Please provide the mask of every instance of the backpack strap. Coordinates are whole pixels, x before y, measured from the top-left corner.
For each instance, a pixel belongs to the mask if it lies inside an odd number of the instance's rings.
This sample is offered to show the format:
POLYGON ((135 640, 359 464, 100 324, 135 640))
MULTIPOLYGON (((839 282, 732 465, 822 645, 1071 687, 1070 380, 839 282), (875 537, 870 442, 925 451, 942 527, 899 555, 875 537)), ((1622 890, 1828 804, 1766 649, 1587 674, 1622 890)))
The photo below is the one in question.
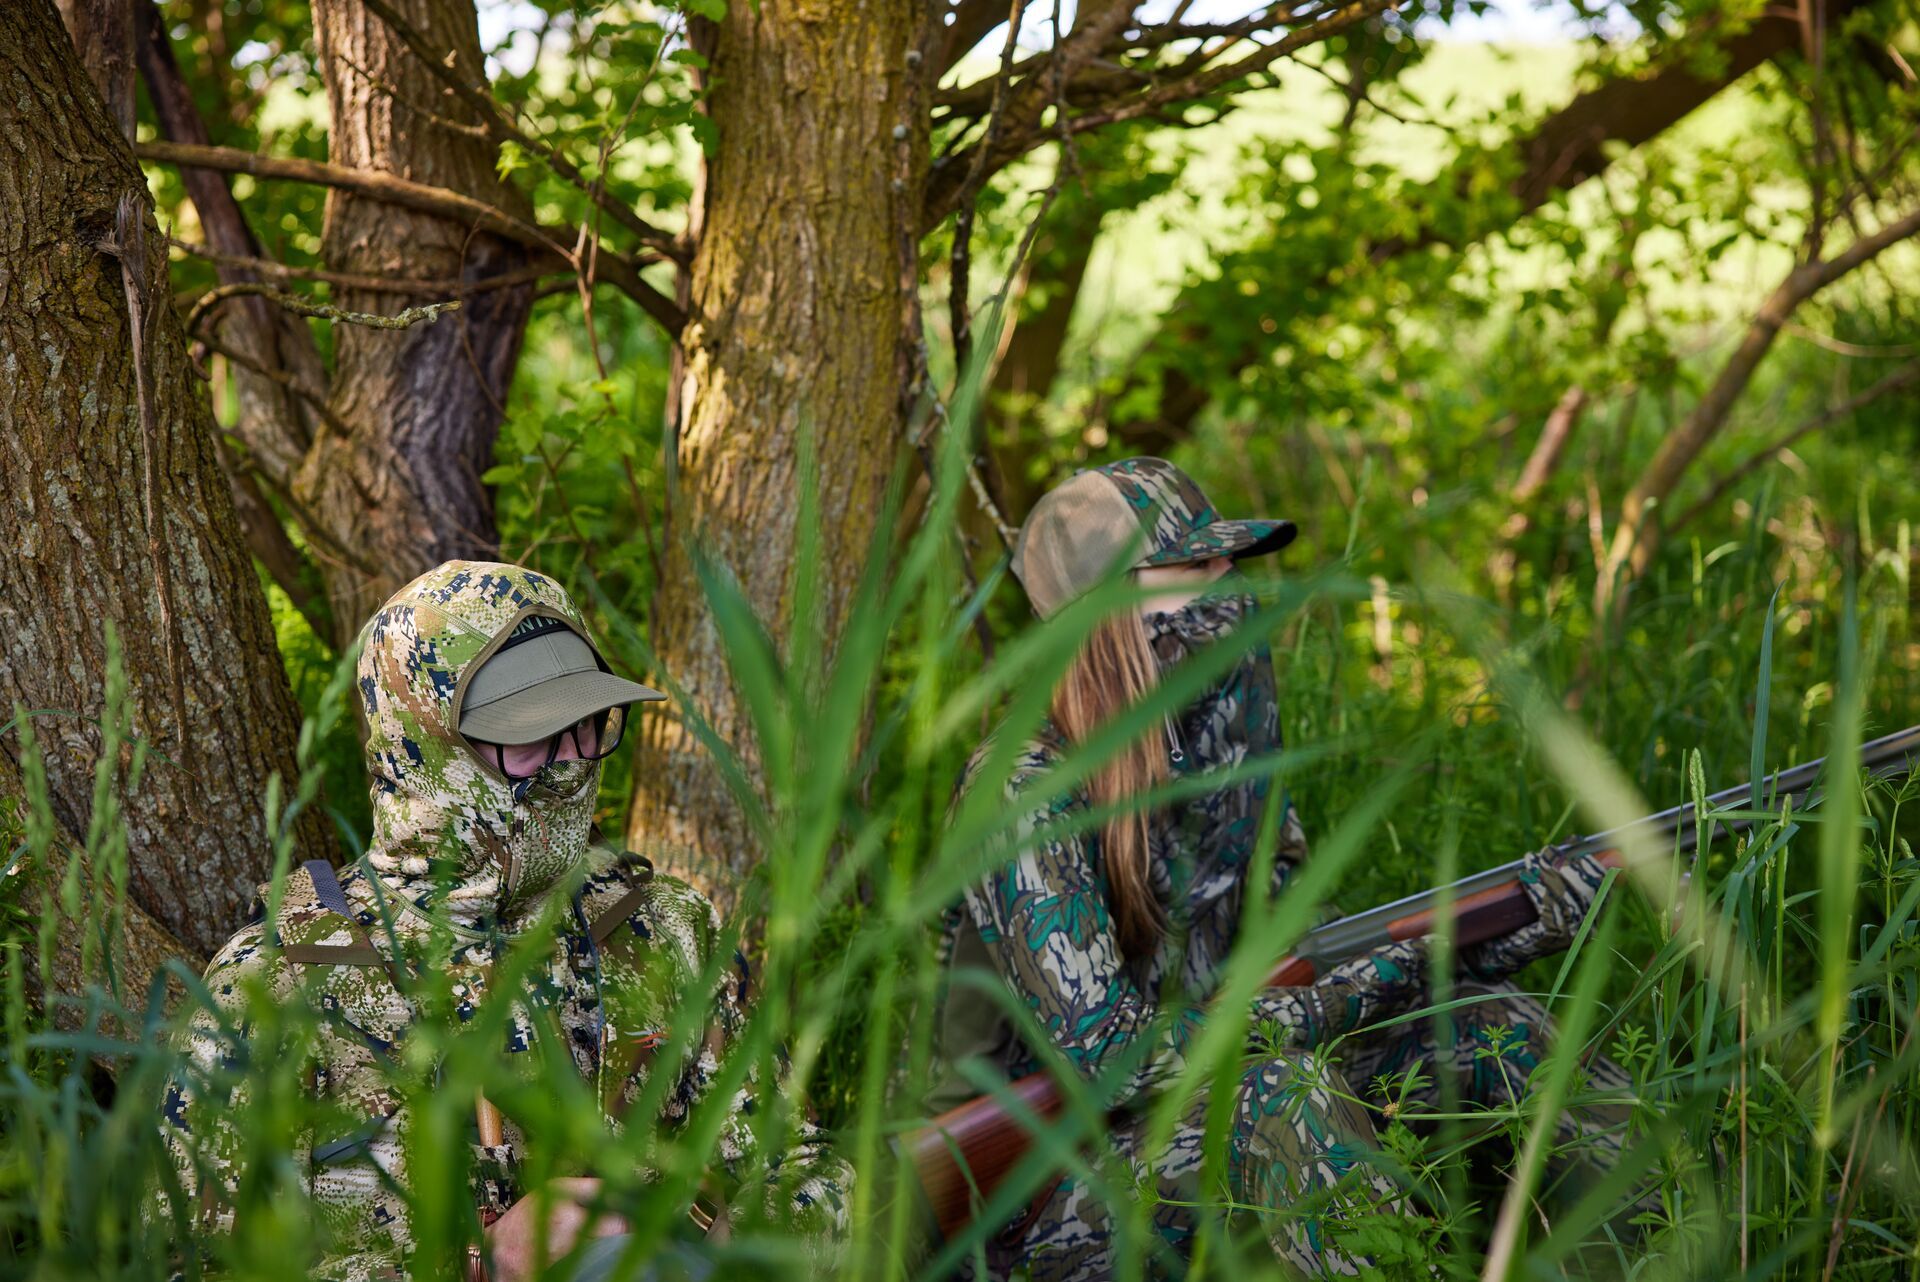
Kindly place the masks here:
POLYGON ((301 865, 312 881, 318 902, 331 912, 344 918, 360 943, 351 945, 285 944, 281 954, 291 963, 366 966, 384 966, 385 958, 364 934, 331 864, 323 860, 311 860, 301 865))
POLYGON ((631 887, 611 905, 594 916, 590 924, 590 935, 595 945, 603 944, 623 922, 627 920, 649 893, 649 884, 653 877, 653 866, 645 857, 629 852, 621 857, 620 863, 622 874, 631 887))
POLYGON ((350 920, 355 917, 332 865, 325 860, 312 860, 304 862, 302 867, 310 876, 320 903, 331 911, 350 920))

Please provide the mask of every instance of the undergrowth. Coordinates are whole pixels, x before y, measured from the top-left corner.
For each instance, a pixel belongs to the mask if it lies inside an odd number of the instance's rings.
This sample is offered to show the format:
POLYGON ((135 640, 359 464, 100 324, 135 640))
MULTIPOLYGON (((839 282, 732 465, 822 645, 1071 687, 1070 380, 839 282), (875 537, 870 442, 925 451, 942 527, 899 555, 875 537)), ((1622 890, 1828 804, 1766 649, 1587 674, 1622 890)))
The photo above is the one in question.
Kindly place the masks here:
MULTIPOLYGON (((1697 816, 1708 828, 1748 824, 1691 859, 1656 849, 1569 955, 1537 963, 1519 982, 1547 1002, 1564 1035, 1538 1070, 1531 1103, 1503 1113, 1391 1106, 1405 1079, 1367 1098, 1387 1156, 1412 1187, 1417 1216, 1351 1215, 1337 1233, 1391 1276, 1920 1278, 1920 1044, 1920 870, 1908 838, 1917 784, 1859 779, 1851 746, 1910 719, 1919 704, 1906 658, 1908 588, 1898 564, 1872 562, 1819 595, 1775 595, 1775 563, 1757 517, 1746 537, 1665 561, 1607 636, 1562 600, 1499 607, 1464 596, 1437 553, 1384 596, 1358 537, 1326 572, 1264 581, 1260 625, 1222 648, 1273 637, 1290 748, 1263 763, 1322 839, 1314 859, 1341 909, 1354 910, 1810 757, 1834 753, 1823 800, 1804 810, 1754 798, 1697 816), (1604 1052, 1632 1074, 1634 1134, 1612 1175, 1552 1188, 1552 1116, 1589 1089, 1582 1066, 1604 1052), (1380 652, 1374 614, 1385 609, 1399 641, 1380 652)), ((959 1241, 929 1244, 892 1148, 927 1080, 937 915, 988 865, 1012 821, 989 785, 953 805, 952 784, 984 721, 1001 724, 1000 774, 1094 616, 1128 602, 1122 585, 1002 642, 990 666, 973 654, 973 620, 993 591, 969 589, 950 540, 961 484, 951 444, 917 534, 901 549, 880 548, 833 654, 808 635, 777 655, 718 567, 702 578, 754 719, 766 791, 740 795, 768 856, 744 900, 764 924, 756 1003, 742 1053, 765 1080, 792 1081, 859 1172, 840 1276, 937 1278, 961 1267, 1055 1167, 1070 1166, 1113 1207, 1131 1275, 1278 1276, 1261 1239, 1277 1212, 1212 1203, 1188 1265, 1152 1245, 1150 1194, 1099 1145, 1106 1081, 1077 1084, 1065 1115, 959 1241)), ((0 1274, 35 1278, 298 1275, 321 1235, 284 1153, 302 1131, 347 1122, 310 1097, 300 1066, 316 1017, 298 1001, 259 1003, 218 1084, 246 1086, 233 1119, 249 1142, 237 1222, 224 1234, 194 1227, 159 1137, 162 1085, 186 1072, 167 1034, 206 993, 184 968, 171 974, 184 998, 123 991, 111 967, 129 856, 112 801, 139 784, 140 753, 103 755, 94 823, 80 851, 56 842, 29 722, 17 721, 26 803, 1 813, 7 1040, 0 1090, 0 1274), (86 942, 92 987, 38 1001, 25 975, 65 931, 86 942)), ((528 1181, 590 1172, 606 1179, 606 1207, 633 1221, 640 1254, 690 1232, 681 1214, 712 1162, 711 1134, 610 1128, 564 1056, 544 1057, 536 1081, 508 1075, 492 1045, 507 1004, 497 996, 466 1026, 420 1025, 391 1067, 391 1087, 414 1111, 410 1158, 418 1276, 451 1276, 476 1226, 467 1197, 470 1101, 483 1090, 530 1135, 528 1181)), ((302 775, 269 788, 275 888, 289 871, 291 815, 315 804, 348 672, 336 670, 302 739, 302 775)), ((1281 902, 1244 930, 1222 987, 1251 984, 1325 908, 1281 902)), ((1150 1106, 1154 1125, 1259 1039, 1226 1002, 1179 1081, 1150 1106)), ((581 562, 571 580, 624 664, 650 668, 643 632, 581 562)), ((804 1261, 775 1235, 746 1232, 727 1248, 726 1276, 792 1276, 804 1261)), ((1197 670, 1073 755, 1062 769, 1081 770, 1205 682, 1197 670)), ((771 1106, 756 1114, 768 1152, 788 1144, 796 1120, 771 1106)), ((820 554, 805 510, 800 594, 820 554)), ((446 1001, 429 976, 416 998, 425 1010, 446 1001)), ((503 994, 531 953, 503 963, 503 994)), ((107 723, 123 715, 110 678, 107 723)))

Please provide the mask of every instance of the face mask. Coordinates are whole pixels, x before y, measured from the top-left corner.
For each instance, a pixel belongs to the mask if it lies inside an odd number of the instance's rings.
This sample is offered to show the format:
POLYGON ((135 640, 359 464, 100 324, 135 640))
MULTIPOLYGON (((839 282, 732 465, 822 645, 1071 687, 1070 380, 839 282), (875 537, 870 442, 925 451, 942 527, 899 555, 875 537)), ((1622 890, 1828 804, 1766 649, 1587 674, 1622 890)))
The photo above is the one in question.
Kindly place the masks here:
POLYGON ((1255 611, 1257 603, 1236 571, 1230 572, 1210 586, 1208 595, 1196 599, 1174 610, 1150 612, 1143 616, 1148 636, 1163 673, 1191 654, 1226 636, 1255 611))
MULTIPOLYGON (((1259 752, 1275 738, 1274 673, 1266 644, 1252 645, 1227 671, 1169 721, 1170 748, 1179 765, 1204 767, 1221 764, 1236 747, 1259 752)), ((1163 676, 1196 653, 1227 638, 1257 611, 1258 603, 1238 574, 1231 572, 1213 585, 1210 594, 1173 611, 1145 615, 1148 638, 1163 676)))
POLYGON ((502 841, 508 852, 504 905, 508 908, 548 888, 576 863, 587 842, 600 772, 599 762, 571 760, 544 765, 532 778, 515 784, 509 830, 502 841))

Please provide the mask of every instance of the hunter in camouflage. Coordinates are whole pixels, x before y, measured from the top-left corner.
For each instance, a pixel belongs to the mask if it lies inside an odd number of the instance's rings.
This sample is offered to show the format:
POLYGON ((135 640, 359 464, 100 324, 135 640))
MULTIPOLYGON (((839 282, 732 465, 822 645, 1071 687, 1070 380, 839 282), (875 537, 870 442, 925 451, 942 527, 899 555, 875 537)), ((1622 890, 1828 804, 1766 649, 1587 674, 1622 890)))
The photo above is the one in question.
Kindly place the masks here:
MULTIPOLYGON (((164 1126, 183 1187, 196 1201, 203 1231, 229 1226, 244 1139, 229 1122, 234 1065, 244 1061, 250 991, 321 1012, 311 1082, 348 1122, 338 1135, 310 1134, 294 1155, 323 1228, 327 1253, 310 1275, 342 1282, 410 1276, 409 1114, 384 1065, 403 1051, 420 1014, 413 981, 430 965, 456 1001, 448 1018, 465 1022, 487 998, 494 962, 537 930, 551 933, 551 952, 513 999, 505 1053, 531 1073, 540 1039, 555 1030, 613 1126, 645 1089, 654 1053, 688 1001, 709 1009, 709 1033, 662 1094, 659 1124, 672 1128, 705 1096, 741 1022, 748 981, 744 961, 725 947, 717 913, 694 888, 653 871, 644 859, 594 844, 592 817, 600 771, 598 760, 555 760, 530 779, 510 779, 460 734, 460 699, 475 672, 517 627, 551 618, 585 638, 586 622, 554 581, 512 565, 451 561, 399 590, 362 630, 358 688, 372 788, 375 833, 366 855, 338 874, 315 864, 292 872, 276 917, 244 928, 216 956, 205 979, 218 1006, 195 1013, 186 1037, 193 1071, 167 1088, 164 1126)), ((850 1171, 807 1135, 794 1151, 759 1160, 747 1126, 753 1083, 734 1097, 718 1146, 734 1210, 753 1204, 806 1237, 818 1257, 830 1257, 844 1228, 850 1171)), ((516 1182, 523 1154, 542 1141, 504 1118, 497 1144, 474 1143, 474 1201, 484 1223, 529 1192, 516 1182)))
MULTIPOLYGON (((1599 877, 1539 868, 1544 925, 1468 953, 1455 993, 1480 999, 1451 1011, 1447 1038, 1437 1044, 1428 1018, 1370 1031, 1379 1020, 1423 1005, 1429 992, 1425 941, 1394 944, 1344 964, 1310 988, 1265 991, 1249 1014, 1255 1044, 1235 1086, 1227 1169, 1236 1205, 1258 1209, 1275 1253, 1309 1275, 1357 1273, 1375 1262, 1336 1243, 1333 1228, 1371 1213, 1410 1214, 1403 1192, 1375 1156, 1378 1079, 1421 1066, 1418 1088, 1396 1096, 1402 1105, 1439 1103, 1439 1074, 1450 1073, 1466 1103, 1492 1108, 1516 1104, 1551 1030, 1542 1007, 1499 981, 1554 946, 1583 912, 1599 877)), ((1001 864, 948 913, 943 941, 946 965, 998 972, 1070 1062, 1089 1078, 1119 1061, 1135 1065, 1117 1095, 1121 1107, 1175 1074, 1235 940, 1269 782, 1253 777, 1164 808, 1152 817, 1150 877, 1171 925, 1151 957, 1126 958, 1114 934, 1096 827, 1077 834, 1062 829, 1086 798, 1048 787, 1047 777, 1066 745, 1050 725, 1018 755, 1004 791, 1024 818, 1001 864), (1158 1038, 1143 1054, 1134 1042, 1158 1038)), ((1049 1280, 1105 1278, 1117 1264, 1110 1209, 1071 1175, 1062 1179, 988 1243, 988 1272, 1049 1280)), ((1271 654, 1262 643, 1177 718, 1173 774, 1223 771, 1280 746, 1271 654)), ((1195 1232, 1195 1204, 1221 1199, 1200 1185, 1208 1098, 1192 1099, 1167 1153, 1142 1153, 1144 1120, 1120 1122, 1108 1139, 1142 1186, 1156 1190, 1151 1222, 1168 1247, 1181 1252, 1195 1232)), ((925 1107, 936 1115, 976 1094, 955 1068, 968 1057, 1013 1081, 1043 1066, 993 1000, 969 985, 947 986, 937 1016, 943 1074, 925 1107)), ((1136 566, 1168 550, 1204 559, 1242 536, 1208 531, 1211 509, 1192 482, 1160 460, 1131 460, 1087 475, 1109 474, 1149 529, 1136 566)), ((1143 619, 1162 675, 1241 624, 1255 603, 1227 590, 1143 619)), ((1561 1134, 1601 1163, 1617 1151, 1627 1107, 1568 1113, 1561 1134)), ((1309 849, 1296 811, 1286 804, 1271 890, 1281 895, 1309 849)), ((1626 1098, 1624 1074, 1603 1060, 1590 1068, 1592 1085, 1626 1098)), ((1107 569, 1103 551, 1081 547, 1077 557, 1083 582, 1107 569)))

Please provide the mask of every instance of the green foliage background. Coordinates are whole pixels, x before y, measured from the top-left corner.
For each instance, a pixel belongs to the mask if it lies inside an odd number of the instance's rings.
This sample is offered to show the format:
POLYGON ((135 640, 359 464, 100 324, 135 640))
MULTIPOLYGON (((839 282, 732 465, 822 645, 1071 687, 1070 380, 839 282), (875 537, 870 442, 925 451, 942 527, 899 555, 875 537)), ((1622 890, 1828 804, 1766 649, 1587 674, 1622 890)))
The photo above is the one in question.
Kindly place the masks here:
MULTIPOLYGON (((1698 397, 1741 325, 1787 265, 1811 201, 1806 116, 1796 80, 1766 67, 1595 180, 1516 222, 1505 216, 1511 138, 1581 85, 1672 53, 1671 36, 1718 9, 1687 3, 1589 12, 1576 20, 1624 38, 1503 50, 1445 34, 1474 6, 1450 7, 1336 41, 1205 128, 1143 127, 1097 138, 1070 159, 1046 151, 997 180, 984 199, 972 301, 986 314, 1030 219, 1104 210, 1057 385, 1002 409, 1027 488, 1129 449, 1128 426, 1169 362, 1212 392, 1212 409, 1172 451, 1225 510, 1293 517, 1304 536, 1267 574, 1295 598, 1273 634, 1289 743, 1338 749, 1288 766, 1284 782, 1317 837, 1399 788, 1378 820, 1334 843, 1340 906, 1357 909, 1625 816, 1568 755, 1590 742, 1657 807, 1920 719, 1920 639, 1913 633, 1916 418, 1912 399, 1889 398, 1835 423, 1740 484, 1666 545, 1617 622, 1594 615, 1595 538, 1633 474, 1698 397), (1566 457, 1513 536, 1509 490, 1553 405, 1576 383, 1593 401, 1566 457), (1222 345, 1148 343, 1169 317, 1256 343, 1260 359, 1241 366, 1222 345), (1376 263, 1368 247, 1437 226, 1451 242, 1376 263), (1354 108, 1332 81, 1359 69, 1372 101, 1354 108)), ((1910 790, 1881 787, 1713 848, 1694 870, 1691 926, 1625 887, 1611 934, 1525 978, 1634 1073, 1648 1106, 1642 1160, 1662 1207, 1637 1240, 1588 1205, 1528 1231, 1516 1270, 1533 1275, 1920 1277, 1920 1087, 1912 1032, 1920 986, 1910 790)), ((757 1048, 785 1045, 816 1110, 868 1173, 848 1277, 905 1269, 907 1213, 892 1198, 885 1144, 925 1063, 929 923, 983 849, 980 831, 946 819, 960 760, 1074 640, 1035 632, 990 543, 970 550, 985 591, 969 591, 952 534, 966 503, 951 468, 928 487, 904 464, 905 510, 928 515, 880 559, 890 576, 829 677, 808 652, 757 678, 763 742, 786 743, 765 822, 769 960, 757 1048), (999 641, 989 665, 968 624, 977 608, 999 641), (866 710, 876 730, 864 747, 837 737, 866 710)), ((566 581, 625 667, 647 672, 669 359, 659 335, 627 302, 602 291, 590 350, 575 294, 538 303, 492 468, 504 553, 566 581)), ((170 1067, 150 1028, 56 1032, 26 1007, 11 957, 0 1260, 8 1277, 160 1276, 165 1227, 130 1213, 157 1164, 147 1102, 170 1067), (94 1050, 119 1057, 118 1091, 87 1067, 94 1050)), ((682 220, 701 126, 673 48, 679 13, 541 0, 559 52, 534 65, 506 56, 495 88, 556 138, 593 150, 637 90, 654 142, 618 151, 606 175, 650 219, 682 220)), ((1778 434, 1914 357, 1916 254, 1903 247, 1803 308, 1677 502, 1778 434)), ((324 158, 324 113, 302 4, 222 4, 229 29, 178 28, 219 143, 324 158)), ((1397 1121, 1385 1137, 1430 1193, 1431 1224, 1351 1228, 1398 1275, 1476 1273, 1510 1157, 1474 1171, 1447 1123, 1416 1134, 1397 1121)), ((365 839, 364 775, 331 652, 272 587, 287 669, 313 724, 303 797, 365 839)), ((253 1193, 263 1211, 217 1262, 242 1277, 283 1272, 311 1230, 285 1208, 287 1172, 266 1170, 253 1193)), ((236 180, 275 256, 315 263, 323 200, 313 189, 236 180)), ((1902 191, 1912 91, 1840 56, 1833 77, 1858 98, 1862 139, 1890 147, 1902 191)), ((1008 303, 1017 327, 1044 306, 1053 269, 1081 245, 1042 238, 1008 303)), ((424 1168, 434 1250, 457 1250, 461 1169, 424 1168)), ((263 1152, 300 1121, 297 1082, 264 1079, 254 1098, 263 1152)), ((564 1097, 543 1117, 581 1151, 628 1156, 564 1097)), ((585 217, 580 194, 507 154, 545 216, 585 217)), ((925 246, 927 312, 937 348, 945 330, 948 244, 925 246)), ((1257 1273, 1221 1217, 1197 1273, 1257 1273)), ((25 814, 0 814, 9 860, 56 860, 25 814)), ((606 831, 624 829, 627 754, 616 756, 602 795, 606 831)), ((0 898, 9 921, 80 922, 76 907, 0 898)), ((173 175, 153 171, 162 208, 190 238, 192 213, 173 175)), ((702 1155, 669 1148, 667 1194, 692 1188, 702 1155)), ((971 388, 935 350, 962 424, 971 388)), ((1139 1205, 1121 1172, 1101 1171, 1118 1204, 1139 1205)), ((1523 1148, 1536 1117, 1494 1119, 1523 1148)), ((181 260, 178 288, 212 283, 203 266, 181 260)), ((1073 1115, 1099 1127, 1097 1083, 1073 1115)), ((1910 15, 1883 24, 1911 52, 1910 15)), ((1045 1155, 1073 1159, 1069 1129, 1045 1155)), ((737 618, 728 643, 758 644, 737 618)))

